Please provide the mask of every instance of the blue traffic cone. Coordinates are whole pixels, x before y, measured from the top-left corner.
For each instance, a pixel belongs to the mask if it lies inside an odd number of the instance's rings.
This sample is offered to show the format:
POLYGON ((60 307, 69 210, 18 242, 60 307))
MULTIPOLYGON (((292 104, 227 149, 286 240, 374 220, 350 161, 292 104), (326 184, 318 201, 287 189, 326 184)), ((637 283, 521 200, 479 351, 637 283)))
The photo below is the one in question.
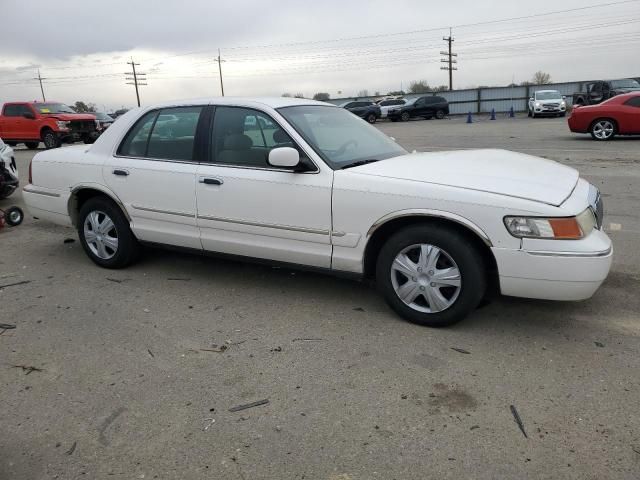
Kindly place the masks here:
POLYGON ((509 118, 514 118, 515 116, 514 108, 515 107, 511 106, 509 114, 509 118))
POLYGON ((472 116, 471 110, 470 112, 469 110, 467 118, 466 123, 469 124, 473 123, 472 116))
POLYGON ((492 108, 490 120, 496 120, 495 108, 492 108))

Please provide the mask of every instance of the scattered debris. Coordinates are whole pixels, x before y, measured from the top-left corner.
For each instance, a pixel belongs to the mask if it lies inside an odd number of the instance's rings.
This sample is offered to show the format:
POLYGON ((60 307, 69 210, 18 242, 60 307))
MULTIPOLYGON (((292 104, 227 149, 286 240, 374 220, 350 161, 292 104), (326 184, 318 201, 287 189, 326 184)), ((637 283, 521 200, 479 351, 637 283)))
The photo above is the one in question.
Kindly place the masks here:
POLYGON ((225 345, 221 345, 219 348, 217 345, 213 345, 211 349, 203 348, 202 348, 198 350, 203 351, 212 352, 221 353, 227 350, 229 346, 225 345))
POLYGON ((478 426, 480 425, 474 425, 470 427, 470 430, 473 430, 481 428, 478 426))
POLYGON ((123 280, 112 278, 107 277, 106 280, 116 283, 120 284, 121 283, 124 281, 125 280, 123 280))
POLYGON ((308 342, 321 341, 325 341, 325 339, 317 338, 295 338, 291 341, 294 342, 301 341, 308 342))
POLYGON ((155 358, 154 354, 153 353, 150 349, 147 349, 148 354, 153 358, 155 358))
POLYGON ((456 347, 451 347, 451 349, 462 354, 469 354, 472 353, 464 349, 456 347))
POLYGON ((265 405, 269 403, 269 399, 264 399, 258 401, 246 404, 236 406, 229 409, 229 412, 235 412, 251 408, 258 406, 265 405))
POLYGON ((598 347, 603 348, 606 346, 603 343, 596 341, 593 343, 598 347))
POLYGON ((214 422, 215 424, 215 419, 213 418, 207 418, 204 420, 210 422, 204 427, 203 431, 207 431, 213 424, 214 422))
POLYGON ((167 278, 167 280, 172 281, 191 281, 191 278, 167 278))
POLYGON ((69 450, 64 453, 67 455, 72 455, 74 452, 77 446, 77 441, 74 441, 72 445, 69 450))
POLYGON ((20 281, 18 282, 1 285, 0 284, 0 289, 1 289, 13 286, 17 286, 27 284, 32 282, 30 280, 26 280, 24 281, 20 281))
POLYGON ((64 244, 70 244, 75 242, 75 239, 71 238, 65 238, 63 241, 64 244))
POLYGON ((16 327, 16 325, 14 324, 10 324, 0 323, 0 329, 7 330, 11 329, 15 329, 16 327))
POLYGON ((352 310, 360 312, 365 312, 364 308, 360 307, 357 307, 352 310))
POLYGON ((640 455, 640 447, 633 447, 632 445, 632 451, 639 455, 640 455))
POLYGON ((150 309, 146 308, 142 310, 144 311, 142 312, 146 313, 150 313, 150 309))
POLYGON ((13 365, 14 368, 21 368, 24 372, 25 370, 25 375, 27 375, 33 372, 43 372, 44 370, 40 368, 31 366, 23 365, 13 365))
POLYGON ((525 438, 529 438, 528 437, 525 430, 524 425, 516 408, 514 405, 510 405, 510 409, 513 416, 519 428, 523 434, 525 438))
POLYGON ((270 349, 271 352, 282 352, 282 348, 283 347, 280 346, 270 349))

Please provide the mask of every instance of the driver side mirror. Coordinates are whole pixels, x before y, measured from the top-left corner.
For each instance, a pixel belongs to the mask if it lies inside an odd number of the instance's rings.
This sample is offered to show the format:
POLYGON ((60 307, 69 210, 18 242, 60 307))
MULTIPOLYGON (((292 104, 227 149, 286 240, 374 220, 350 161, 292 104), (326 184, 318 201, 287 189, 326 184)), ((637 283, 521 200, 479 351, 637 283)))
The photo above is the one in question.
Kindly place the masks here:
POLYGON ((530 97, 529 100, 530 101, 534 101, 534 97, 530 97))
POLYGON ((32 112, 24 112, 22 116, 27 119, 34 120, 35 120, 36 117, 35 116, 32 112))
POLYGON ((270 166, 282 168, 293 168, 299 165, 300 161, 300 156, 299 151, 291 147, 279 147, 271 150, 268 156, 268 163, 270 166))

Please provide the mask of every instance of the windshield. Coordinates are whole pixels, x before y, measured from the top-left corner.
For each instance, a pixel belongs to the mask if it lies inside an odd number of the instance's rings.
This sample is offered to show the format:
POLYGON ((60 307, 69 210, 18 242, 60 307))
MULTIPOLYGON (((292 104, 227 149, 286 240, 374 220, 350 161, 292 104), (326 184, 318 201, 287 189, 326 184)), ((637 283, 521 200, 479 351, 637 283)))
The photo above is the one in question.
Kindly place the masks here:
POLYGON ((99 112, 97 112, 92 114, 95 115, 95 116, 97 120, 106 121, 106 122, 110 121, 112 122, 113 120, 114 119, 105 113, 99 112))
POLYGON ((640 82, 639 84, 636 80, 630 79, 624 79, 622 80, 615 80, 610 82, 612 88, 616 89, 617 88, 640 88, 640 82))
POLYGON ((38 103, 32 105, 39 113, 44 114, 49 114, 68 113, 72 114, 77 113, 68 106, 64 104, 60 103, 38 103))
POLYGON ((278 109, 281 114, 325 161, 334 169, 339 169, 356 162, 368 160, 381 160, 409 153, 377 129, 348 111, 343 109, 326 106, 292 106, 278 109))
POLYGON ((559 92, 555 91, 549 91, 545 92, 536 92, 536 99, 541 100, 561 100, 562 96, 559 92))

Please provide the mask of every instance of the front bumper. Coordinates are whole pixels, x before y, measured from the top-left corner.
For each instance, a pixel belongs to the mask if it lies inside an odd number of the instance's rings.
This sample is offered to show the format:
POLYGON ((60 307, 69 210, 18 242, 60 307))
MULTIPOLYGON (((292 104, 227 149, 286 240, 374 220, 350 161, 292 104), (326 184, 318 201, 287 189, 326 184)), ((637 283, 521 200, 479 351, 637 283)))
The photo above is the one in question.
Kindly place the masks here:
POLYGON ((500 289, 503 295, 529 298, 567 301, 588 299, 595 293, 607 276, 611 267, 613 251, 611 241, 602 230, 594 230, 591 234, 583 239, 567 241, 553 240, 523 240, 523 248, 518 250, 498 248, 491 248, 498 266, 500 289))

